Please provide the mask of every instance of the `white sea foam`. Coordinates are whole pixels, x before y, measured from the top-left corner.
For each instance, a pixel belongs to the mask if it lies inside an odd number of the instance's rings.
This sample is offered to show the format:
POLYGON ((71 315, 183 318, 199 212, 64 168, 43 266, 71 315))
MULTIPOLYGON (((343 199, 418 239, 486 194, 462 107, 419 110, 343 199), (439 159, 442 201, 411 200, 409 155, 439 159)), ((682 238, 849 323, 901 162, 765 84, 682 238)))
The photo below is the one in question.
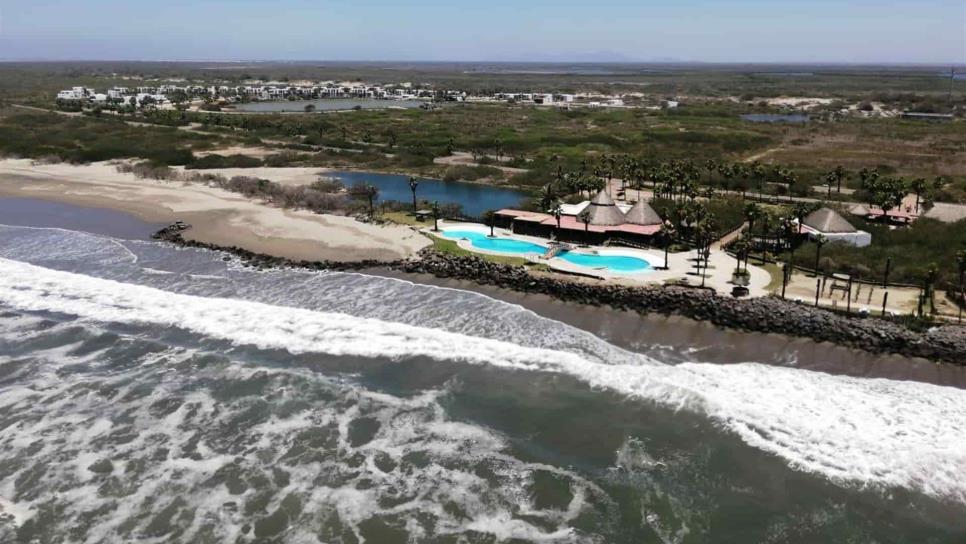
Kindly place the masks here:
POLYGON ((589 384, 672 407, 702 412, 755 447, 779 456, 796 469, 824 475, 838 483, 906 487, 934 497, 966 502, 966 391, 920 383, 846 377, 749 363, 723 366, 706 364, 658 365, 643 359, 637 364, 603 365, 566 352, 525 347, 511 343, 347 315, 268 305, 243 300, 197 297, 46 269, 14 261, 0 260, 0 300, 23 310, 60 312, 100 321, 181 327, 192 332, 240 344, 303 353, 399 358, 419 356, 515 369, 560 372, 574 376, 589 384))
MULTIPOLYGON (((177 348, 143 352, 156 344, 123 334, 107 334, 90 319, 66 321, 46 328, 58 336, 46 338, 48 349, 34 350, 18 361, 19 379, 0 384, 0 413, 17 421, 0 432, 0 455, 6 468, 0 476, 0 542, 24 537, 11 533, 36 514, 54 508, 59 514, 45 519, 40 540, 64 542, 203 541, 247 542, 264 541, 248 527, 297 498, 303 506, 288 522, 284 542, 333 541, 318 531, 348 532, 362 543, 367 519, 381 518, 396 528, 404 527, 414 541, 472 530, 493 531, 501 538, 562 542, 594 542, 595 538, 576 534, 568 525, 578 513, 586 516, 609 499, 597 486, 567 471, 513 458, 501 436, 479 426, 449 420, 439 401, 445 390, 430 390, 411 398, 370 391, 342 377, 332 378, 305 368, 222 361, 212 363, 207 353, 198 367, 190 363, 193 351, 177 348), (569 484, 575 497, 567 514, 534 506, 526 489, 533 471, 553 471, 569 484), (355 419, 377 422, 373 435, 361 443, 350 437, 355 419), (106 344, 112 347, 92 358, 88 347, 106 344), (241 483, 241 490, 224 484, 225 474, 241 483), (280 471, 287 474, 285 482, 272 481, 280 471), (491 526, 491 520, 510 520, 503 526, 491 526), (595 506, 585 506, 585 497, 593 497, 595 506)), ((8 347, 36 343, 17 334, 39 321, 6 315, 0 321, 8 347)))

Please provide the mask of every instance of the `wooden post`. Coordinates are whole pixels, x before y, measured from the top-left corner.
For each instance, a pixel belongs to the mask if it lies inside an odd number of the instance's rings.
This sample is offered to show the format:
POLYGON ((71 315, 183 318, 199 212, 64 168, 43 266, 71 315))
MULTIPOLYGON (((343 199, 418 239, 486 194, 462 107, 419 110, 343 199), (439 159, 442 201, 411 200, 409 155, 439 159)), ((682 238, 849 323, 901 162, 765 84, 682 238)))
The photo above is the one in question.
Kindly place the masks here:
POLYGON ((851 313, 852 284, 852 280, 851 275, 848 282, 847 293, 847 313, 851 313))
POLYGON ((785 267, 783 267, 783 281, 781 295, 783 299, 786 297, 786 288, 789 280, 790 272, 789 264, 786 263, 785 267))
POLYGON ((890 256, 887 260, 886 266, 883 283, 883 287, 886 288, 888 287, 888 280, 891 269, 891 258, 890 256))
POLYGON ((882 316, 884 317, 886 316, 887 308, 888 295, 889 295, 888 291, 885 291, 884 293, 882 307, 882 316))
POLYGON ((815 308, 819 306, 819 300, 821 289, 821 280, 819 277, 816 282, 815 308))

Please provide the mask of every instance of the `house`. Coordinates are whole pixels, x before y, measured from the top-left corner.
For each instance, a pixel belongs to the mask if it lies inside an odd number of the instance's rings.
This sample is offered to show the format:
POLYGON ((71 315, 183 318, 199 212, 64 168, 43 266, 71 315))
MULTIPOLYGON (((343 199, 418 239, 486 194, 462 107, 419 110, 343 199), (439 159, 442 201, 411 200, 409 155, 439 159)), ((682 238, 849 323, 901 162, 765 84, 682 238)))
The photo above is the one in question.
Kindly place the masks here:
POLYGON ((802 222, 801 229, 803 233, 807 233, 810 237, 815 238, 822 236, 831 242, 843 242, 858 247, 865 247, 871 244, 871 233, 859 230, 852 225, 842 216, 830 208, 821 208, 805 217, 802 222))
POLYGON ((85 96, 81 93, 76 92, 78 91, 72 90, 64 90, 57 93, 57 100, 76 101, 84 100, 85 96))
POLYGON ((535 94, 533 98, 534 103, 540 105, 552 105, 554 102, 554 96, 551 94, 535 94))

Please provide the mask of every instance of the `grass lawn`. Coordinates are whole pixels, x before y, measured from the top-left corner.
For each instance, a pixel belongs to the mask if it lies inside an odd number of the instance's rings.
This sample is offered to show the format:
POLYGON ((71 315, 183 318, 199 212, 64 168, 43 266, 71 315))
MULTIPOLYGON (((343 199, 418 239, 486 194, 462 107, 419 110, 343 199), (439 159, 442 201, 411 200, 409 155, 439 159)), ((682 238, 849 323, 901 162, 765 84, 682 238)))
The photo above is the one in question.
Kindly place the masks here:
POLYGON ((386 220, 397 224, 424 227, 432 224, 432 220, 423 221, 419 221, 412 215, 408 212, 386 212, 379 214, 379 217, 386 220))

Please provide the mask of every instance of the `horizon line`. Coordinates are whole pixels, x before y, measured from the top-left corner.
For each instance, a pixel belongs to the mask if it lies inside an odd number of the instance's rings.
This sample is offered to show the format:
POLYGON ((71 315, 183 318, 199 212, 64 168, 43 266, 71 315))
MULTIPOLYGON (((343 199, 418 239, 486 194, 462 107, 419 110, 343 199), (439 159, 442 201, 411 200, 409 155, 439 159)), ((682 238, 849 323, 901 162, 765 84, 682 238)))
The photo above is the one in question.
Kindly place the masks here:
POLYGON ((438 60, 425 60, 407 59, 403 60, 371 59, 186 59, 136 59, 114 58, 64 58, 24 57, 4 58, 0 57, 0 63, 25 63, 32 62, 41 63, 72 62, 82 63, 87 62, 176 63, 196 64, 203 63, 220 63, 229 64, 248 63, 271 64, 325 63, 394 64, 406 63, 423 64, 508 64, 581 65, 706 65, 719 66, 742 65, 779 66, 787 65, 812 66, 939 67, 966 67, 966 61, 834 61, 830 60, 820 61, 813 60, 805 61, 745 61, 741 60, 723 61, 681 60, 480 60, 462 60, 458 59, 438 60))

